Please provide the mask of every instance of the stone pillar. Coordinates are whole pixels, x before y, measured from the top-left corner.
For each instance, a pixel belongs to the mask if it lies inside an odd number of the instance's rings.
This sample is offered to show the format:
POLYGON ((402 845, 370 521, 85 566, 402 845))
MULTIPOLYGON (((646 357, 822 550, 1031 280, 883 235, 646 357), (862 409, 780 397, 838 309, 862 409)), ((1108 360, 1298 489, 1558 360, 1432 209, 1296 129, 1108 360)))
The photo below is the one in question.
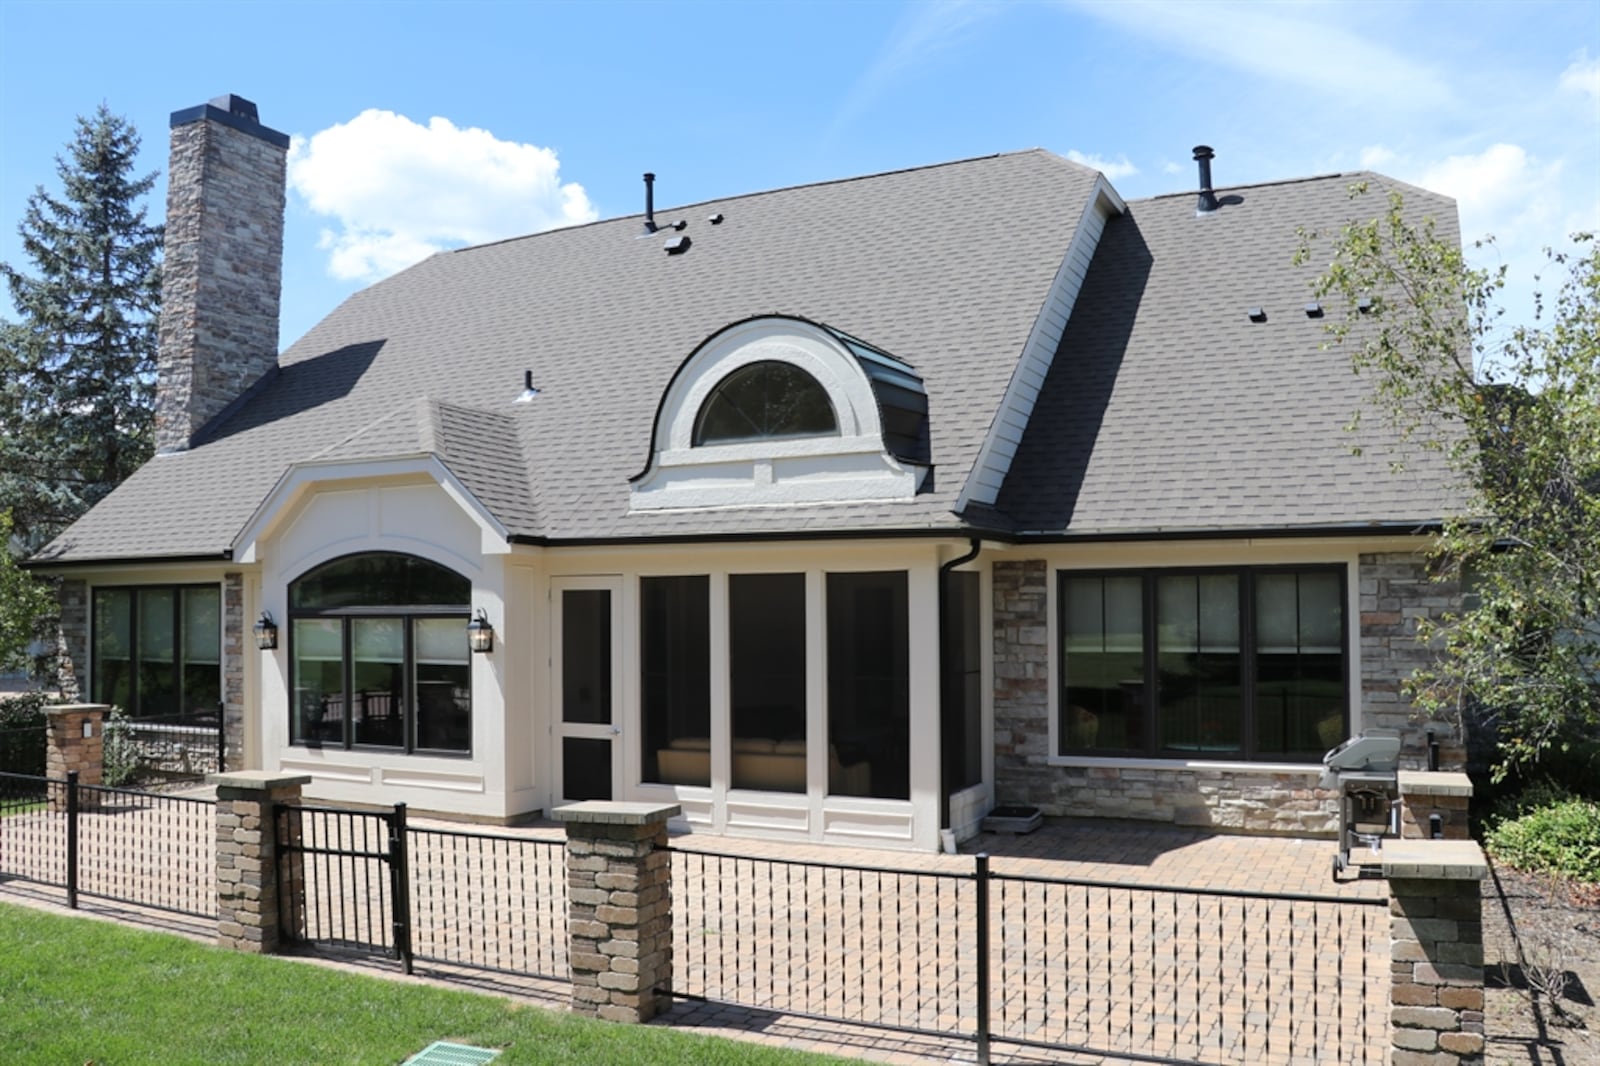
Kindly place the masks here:
MULTIPOLYGON (((222 687, 223 707, 221 724, 225 739, 225 760, 230 767, 244 768, 244 691, 245 655, 254 651, 244 609, 244 588, 243 573, 227 571, 224 575, 222 590, 223 624, 222 659, 222 687)), ((229 767, 218 765, 218 773, 225 772, 229 767)))
POLYGON ((283 930, 298 927, 297 915, 303 904, 303 876, 297 867, 288 871, 287 907, 280 908, 279 881, 280 843, 274 805, 299 799, 302 786, 310 782, 311 776, 252 771, 210 775, 209 780, 216 788, 216 860, 218 945, 252 953, 274 954, 286 938, 283 930))
POLYGON ((1439 816, 1443 840, 1467 840, 1469 835, 1468 809, 1474 788, 1464 772, 1443 772, 1400 771, 1398 775, 1399 790, 1402 801, 1402 837, 1409 839, 1429 839, 1431 835, 1431 816, 1439 816))
POLYGON ((86 581, 68 578, 60 581, 56 590, 59 613, 53 666, 56 684, 62 696, 68 699, 81 699, 89 694, 83 690, 84 673, 89 661, 88 645, 89 591, 86 581))
MULTIPOLYGON (((107 706, 96 704, 68 704, 47 708, 47 733, 46 776, 63 780, 69 772, 77 771, 79 785, 98 785, 102 783, 103 753, 103 719, 107 706)), ((52 789, 51 810, 65 810, 65 794, 52 789)))
POLYGON ((590 801, 553 809, 551 815, 566 825, 569 908, 568 923, 573 1012, 620 1022, 644 1023, 668 1005, 673 969, 670 854, 666 851, 667 820, 681 812, 679 805, 590 801))
POLYGON ((1485 1047, 1484 1026, 1483 953, 1480 882, 1487 874, 1487 865, 1479 845, 1467 840, 1398 840, 1384 846, 1382 867, 1389 884, 1391 919, 1391 1065, 1396 1066, 1474 1066, 1482 1063, 1485 1047))
POLYGON ((1063 814, 1055 788, 1062 778, 1058 770, 1049 766, 1049 715, 1048 568, 1044 560, 997 561, 992 568, 993 690, 995 795, 997 802, 1035 804, 1052 814, 1063 814))
POLYGON ((1361 718, 1355 728, 1387 727, 1396 729, 1402 734, 1402 765, 1419 769, 1427 766, 1428 735, 1435 734, 1441 743, 1441 765, 1454 769, 1466 765, 1465 741, 1454 724, 1444 722, 1423 722, 1416 716, 1416 707, 1404 696, 1404 685, 1418 667, 1435 662, 1440 650, 1420 643, 1416 637, 1416 623, 1423 618, 1436 621, 1461 607, 1460 582, 1440 579, 1430 571, 1426 558, 1418 553, 1363 553, 1359 558, 1359 620, 1350 630, 1359 634, 1361 657, 1361 718))

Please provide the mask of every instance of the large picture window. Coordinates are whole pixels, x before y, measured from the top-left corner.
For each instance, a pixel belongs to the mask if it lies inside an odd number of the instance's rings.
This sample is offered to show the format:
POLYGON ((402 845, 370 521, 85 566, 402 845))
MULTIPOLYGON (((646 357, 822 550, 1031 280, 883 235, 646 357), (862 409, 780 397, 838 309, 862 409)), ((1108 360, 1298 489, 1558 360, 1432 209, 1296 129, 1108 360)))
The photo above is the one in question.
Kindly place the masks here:
POLYGON ((130 716, 139 718, 216 716, 221 698, 221 604, 219 587, 213 585, 98 588, 94 591, 91 671, 93 700, 125 709, 130 716))
POLYGON ((471 583, 464 577, 425 559, 392 553, 370 553, 337 559, 309 572, 290 584, 291 743, 448 753, 468 753, 471 737, 470 661, 466 629, 471 583))
POLYGON ((1073 754, 1111 754, 1233 760, 1313 761, 1347 735, 1348 717, 1344 569, 1339 567, 1063 572, 1060 576, 1060 751, 1073 754))

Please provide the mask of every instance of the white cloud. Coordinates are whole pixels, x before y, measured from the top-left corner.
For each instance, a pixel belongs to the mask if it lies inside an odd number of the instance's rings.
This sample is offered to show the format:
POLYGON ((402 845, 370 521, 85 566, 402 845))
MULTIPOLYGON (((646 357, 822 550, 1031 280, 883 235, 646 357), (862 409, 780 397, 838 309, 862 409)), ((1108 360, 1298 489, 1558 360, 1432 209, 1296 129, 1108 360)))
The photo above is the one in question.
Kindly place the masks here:
POLYGON ((1373 145, 1362 148, 1359 156, 1361 169, 1374 170, 1379 170, 1395 159, 1396 155, 1393 151, 1382 145, 1373 145))
POLYGON ((1186 172, 1186 168, 1179 164, 1170 160, 1163 163, 1161 168, 1163 173, 1171 175, 1178 175, 1186 172))
POLYGON ((1113 181, 1140 173, 1139 168, 1130 162, 1125 155, 1121 155, 1114 161, 1107 160, 1096 154, 1085 154, 1074 149, 1066 151, 1066 158, 1076 163, 1102 172, 1108 179, 1113 181))
POLYGON ((393 112, 371 109, 346 122, 292 142, 289 161, 289 183, 314 213, 330 218, 333 224, 322 230, 318 246, 329 252, 328 273, 343 280, 378 280, 437 251, 592 220, 598 216, 580 184, 559 182, 559 162, 553 149, 496 139, 488 130, 457 127, 447 119, 434 116, 425 127, 393 112))
POLYGON ((1589 59, 1586 49, 1581 51, 1579 57, 1564 70, 1560 79, 1560 87, 1565 90, 1583 93, 1600 102, 1600 59, 1589 59))
POLYGON ((1452 94, 1443 76, 1433 68, 1419 64, 1377 38, 1366 38, 1353 30, 1349 7, 1338 4, 1265 4, 1238 0, 1221 3, 1175 3, 1151 0, 1063 0, 1068 6, 1194 59, 1331 95, 1347 103, 1354 99, 1425 112, 1448 103, 1452 94))
MULTIPOLYGON (((1470 240, 1489 232, 1504 241, 1518 241, 1529 227, 1548 227, 1560 202, 1561 161, 1543 162, 1518 145, 1498 142, 1476 155, 1455 155, 1426 167, 1412 179, 1418 185, 1453 197, 1460 208, 1463 237, 1470 240)), ((1540 239, 1551 239, 1548 231, 1540 239)))

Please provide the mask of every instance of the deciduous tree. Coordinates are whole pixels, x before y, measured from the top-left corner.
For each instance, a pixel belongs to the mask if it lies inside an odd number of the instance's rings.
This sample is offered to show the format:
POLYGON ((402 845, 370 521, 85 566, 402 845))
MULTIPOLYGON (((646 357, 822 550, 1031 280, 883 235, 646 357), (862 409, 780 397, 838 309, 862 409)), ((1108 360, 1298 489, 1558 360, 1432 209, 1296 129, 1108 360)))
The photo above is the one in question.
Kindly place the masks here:
POLYGON ((1537 300, 1533 322, 1506 327, 1499 304, 1505 272, 1473 269, 1457 243, 1437 237, 1431 221, 1412 221, 1395 193, 1380 217, 1331 235, 1303 234, 1302 257, 1313 255, 1331 238, 1330 264, 1314 288, 1347 306, 1330 327, 1334 342, 1348 346, 1357 372, 1371 377, 1377 410, 1405 439, 1448 455, 1462 490, 1463 505, 1445 521, 1431 551, 1436 572, 1463 582, 1463 607, 1436 622, 1419 622, 1419 638, 1437 645, 1441 655, 1411 679, 1410 694, 1425 712, 1459 714, 1491 734, 1498 748, 1497 774, 1535 761, 1550 749, 1593 738, 1600 729, 1600 254, 1590 234, 1577 234, 1566 248, 1550 252, 1545 284, 1555 286, 1554 298, 1537 300))

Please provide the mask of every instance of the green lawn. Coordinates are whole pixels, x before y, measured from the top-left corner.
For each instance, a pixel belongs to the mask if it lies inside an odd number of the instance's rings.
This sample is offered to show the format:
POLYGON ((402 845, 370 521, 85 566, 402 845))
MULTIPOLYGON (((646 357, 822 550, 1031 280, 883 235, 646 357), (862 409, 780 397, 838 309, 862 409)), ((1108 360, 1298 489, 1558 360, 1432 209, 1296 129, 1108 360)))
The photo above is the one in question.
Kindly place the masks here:
POLYGON ((494 1064, 741 1064, 798 1066, 841 1061, 659 1028, 609 1024, 513 1003, 501 998, 340 972, 304 963, 228 952, 172 936, 0 905, 0 1057, 8 1064, 127 1066, 134 1064, 292 1064, 399 1063, 437 1039, 506 1049, 494 1064))

